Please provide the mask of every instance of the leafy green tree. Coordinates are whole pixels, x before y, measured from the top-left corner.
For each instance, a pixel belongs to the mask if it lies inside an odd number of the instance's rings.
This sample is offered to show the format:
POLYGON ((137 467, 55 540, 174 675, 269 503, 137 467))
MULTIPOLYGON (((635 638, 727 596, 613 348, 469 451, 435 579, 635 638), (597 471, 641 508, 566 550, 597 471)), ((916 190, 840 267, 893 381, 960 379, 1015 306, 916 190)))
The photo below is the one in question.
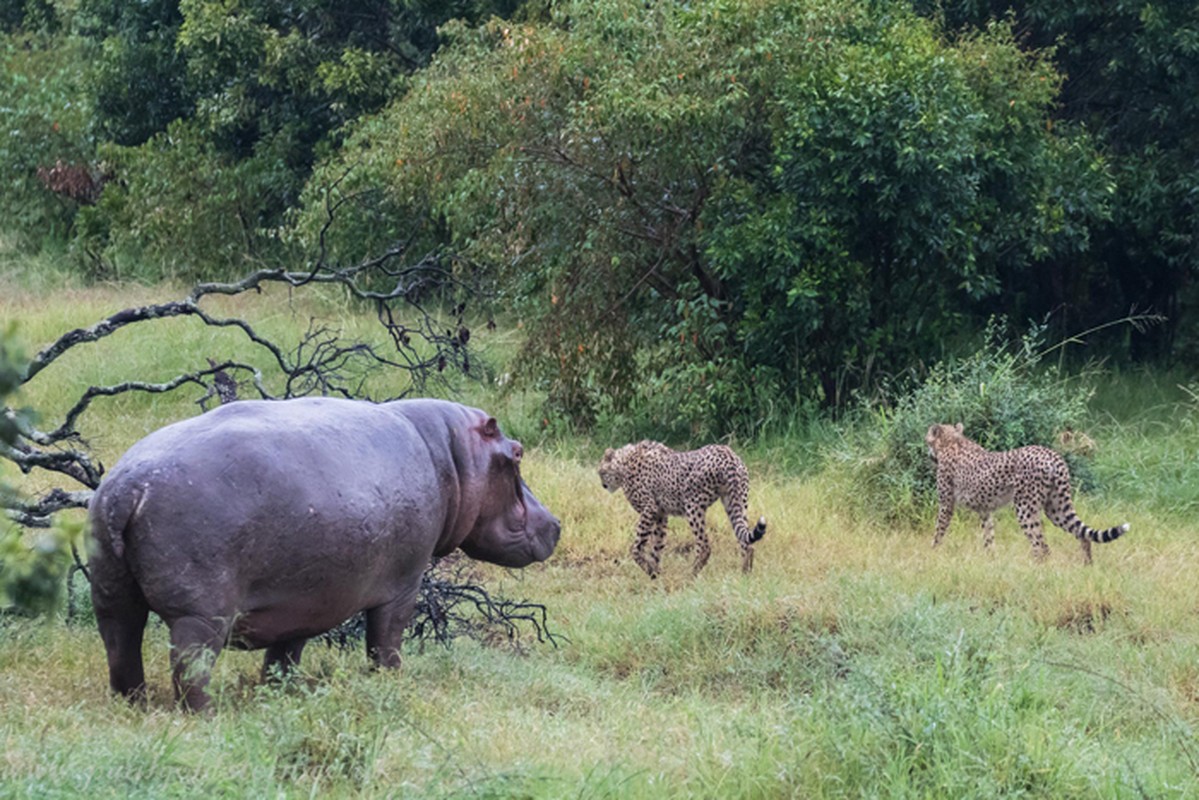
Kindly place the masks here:
POLYGON ((175 119, 188 116, 194 110, 195 96, 187 84, 185 56, 176 48, 176 39, 183 20, 177 0, 150 0, 146 2, 129 3, 118 0, 82 0, 74 17, 74 29, 89 46, 89 62, 85 71, 88 91, 94 110, 97 132, 104 139, 122 145, 136 145, 144 142, 175 119))
POLYGON ((493 267, 508 302, 531 317, 524 365, 557 407, 584 423, 632 414, 661 435, 709 436, 752 427, 779 399, 839 403, 847 390, 871 383, 871 371, 935 357, 1010 276, 1046 259, 1086 249, 1090 223, 1104 215, 1110 180, 1084 132, 1047 125, 1060 81, 1047 59, 1021 51, 1006 25, 951 41, 937 25, 893 5, 843 0, 808 6, 785 2, 703 3, 681 6, 606 1, 555 5, 550 23, 447 27, 448 44, 400 102, 356 126, 343 152, 317 171, 298 230, 311 237, 322 228, 329 196, 364 209, 333 241, 346 252, 409 235, 439 238, 493 267))
POLYGON ((383 0, 351 4, 320 0, 277 3, 260 0, 161 0, 137 5, 108 0, 82 0, 76 29, 98 50, 89 75, 98 126, 107 141, 102 154, 119 179, 108 186, 105 200, 82 220, 80 245, 118 271, 123 254, 151 264, 153 269, 193 277, 232 273, 247 259, 278 259, 282 252, 273 231, 294 204, 317 156, 338 147, 342 126, 404 92, 408 73, 426 63, 438 43, 437 26, 456 14, 475 19, 495 13, 510 14, 517 4, 511 0, 476 0, 448 3, 383 0))
POLYGON ((1089 1, 1062 3, 1045 0, 954 0, 935 3, 913 0, 918 10, 944 18, 954 29, 980 28, 999 18, 1012 18, 1027 47, 1053 47, 1053 59, 1066 78, 1053 120, 1086 126, 1101 142, 1116 181, 1110 220, 1094 228, 1092 247, 1087 258, 1050 261, 1024 306, 1031 315, 1064 305, 1063 325, 1072 326, 1071 316, 1118 318, 1133 304, 1168 314, 1169 322, 1131 335, 1132 354, 1137 357, 1170 355, 1179 343, 1193 351, 1199 344, 1193 332, 1199 298, 1199 30, 1199 5, 1189 0, 1157 0, 1149 3, 1089 1))
POLYGON ((7 230, 21 235, 31 245, 53 237, 65 238, 79 204, 93 201, 104 176, 95 161, 90 129, 91 112, 82 90, 78 66, 84 55, 79 43, 56 35, 35 31, 18 31, 0 36, 0 159, 0 210, 7 230))
POLYGON ((30 32, 52 32, 60 28, 61 20, 52 0, 0 0, 0 30, 7 33, 30 32))

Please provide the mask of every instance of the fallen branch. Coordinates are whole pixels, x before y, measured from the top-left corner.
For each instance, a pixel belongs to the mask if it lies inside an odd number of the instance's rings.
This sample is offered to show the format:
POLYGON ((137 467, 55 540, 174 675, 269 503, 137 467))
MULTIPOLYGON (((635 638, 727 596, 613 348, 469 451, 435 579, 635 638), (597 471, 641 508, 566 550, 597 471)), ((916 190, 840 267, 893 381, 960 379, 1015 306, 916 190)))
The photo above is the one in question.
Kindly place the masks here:
MULTIPOLYGON (((469 561, 456 555, 433 561, 423 576, 414 616, 406 637, 423 645, 430 640, 447 647, 457 638, 464 636, 483 643, 492 644, 501 641, 516 649, 522 649, 521 627, 531 628, 538 643, 548 643, 556 647, 563 637, 550 631, 548 627, 547 609, 541 604, 494 597, 480 584, 469 561)), ((321 636, 328 646, 355 648, 365 636, 365 613, 356 616, 321 636)))

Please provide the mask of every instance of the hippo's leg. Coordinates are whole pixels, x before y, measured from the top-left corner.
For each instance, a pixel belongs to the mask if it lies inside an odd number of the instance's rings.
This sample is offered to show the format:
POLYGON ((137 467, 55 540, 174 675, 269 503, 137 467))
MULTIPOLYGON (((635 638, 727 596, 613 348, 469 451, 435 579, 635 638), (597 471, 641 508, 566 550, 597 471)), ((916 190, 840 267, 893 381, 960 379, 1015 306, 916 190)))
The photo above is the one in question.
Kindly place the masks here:
POLYGON ((210 679, 212 665, 228 639, 232 620, 197 616, 177 618, 170 622, 171 660, 176 701, 190 711, 202 711, 207 707, 210 699, 206 689, 210 679))
POLYGON ((404 632, 414 613, 419 583, 418 579, 413 590, 408 592, 388 603, 366 611, 366 643, 368 655, 376 667, 399 668, 401 663, 400 650, 404 632))
POLYGON ((307 638, 299 638, 279 643, 267 648, 263 664, 262 675, 264 680, 286 677, 294 667, 299 665, 303 649, 307 642, 307 638))
POLYGON ((94 591, 93 595, 98 626, 106 651, 111 689, 132 701, 142 701, 145 697, 145 684, 142 651, 143 635, 149 612, 148 606, 139 598, 123 598, 115 602, 113 597, 104 597, 94 591))

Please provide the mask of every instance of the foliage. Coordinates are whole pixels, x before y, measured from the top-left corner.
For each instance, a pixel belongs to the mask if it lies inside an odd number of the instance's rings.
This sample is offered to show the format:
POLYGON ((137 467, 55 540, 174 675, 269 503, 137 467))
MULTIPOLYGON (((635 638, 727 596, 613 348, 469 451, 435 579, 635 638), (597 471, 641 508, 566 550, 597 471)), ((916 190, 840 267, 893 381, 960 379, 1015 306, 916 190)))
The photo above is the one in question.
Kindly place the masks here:
POLYGON ((61 606, 66 588, 66 577, 71 565, 71 547, 82 542, 84 527, 81 522, 61 522, 51 529, 37 533, 32 546, 25 542, 19 527, 0 521, 0 612, 13 611, 30 614, 43 614, 53 612, 61 606))
POLYGON ((155 275, 180 275, 189 279, 232 276, 248 261, 279 263, 288 253, 273 234, 287 209, 295 205, 315 158, 338 147, 341 127, 405 92, 407 74, 425 63, 438 43, 436 26, 459 14, 473 19, 514 10, 511 0, 466 0, 450 3, 384 1, 350 4, 313 0, 283 4, 256 1, 168 0, 134 4, 104 0, 83 0, 76 16, 76 28, 95 54, 86 76, 95 107, 95 124, 107 143, 103 153, 118 181, 110 184, 100 204, 86 213, 76 245, 102 273, 128 274, 121 262, 144 262, 155 275))
POLYGON ((0 0, 0 31, 7 33, 25 31, 50 33, 56 31, 61 21, 55 7, 54 0, 0 0))
POLYGON ((965 434, 988 450, 1005 450, 1038 443, 1064 452, 1076 489, 1090 480, 1091 471, 1086 459, 1088 447, 1078 447, 1092 390, 1082 378, 1070 377, 1045 360, 1045 325, 1034 325, 1018 340, 1010 340, 1001 320, 992 320, 987 326, 982 345, 966 358, 945 360, 934 365, 919 386, 898 398, 892 407, 863 411, 857 436, 843 444, 839 457, 849 465, 860 506, 889 519, 919 520, 935 502, 935 474, 923 437, 933 423, 963 424, 965 434))
POLYGON ((575 428, 600 422, 674 439, 755 433, 784 405, 846 406, 855 391, 952 352, 995 312, 1014 319, 1052 317, 1068 331, 1145 306, 1167 313, 1171 322, 1151 332, 1113 333, 1112 352, 1189 358, 1199 345, 1188 324, 1199 295, 1196 222, 1199 6, 1180 0, 1152 4, 1009 2, 896 0, 707 0, 690 4, 647 4, 629 0, 400 2, 153 0, 148 2, 13 0, 1 5, 0 168, 8 181, 0 207, 33 246, 71 236, 77 256, 99 277, 227 277, 250 263, 292 263, 322 232, 345 263, 395 245, 423 252, 443 244, 492 269, 496 299, 527 323, 523 384, 550 397, 547 419, 575 428), (340 202, 356 214, 326 232, 327 207, 340 202))
POLYGON ((1102 164, 1079 131, 1051 131, 1044 125, 1060 81, 1044 57, 1022 52, 1004 26, 953 43, 913 14, 848 0, 803 7, 788 3, 704 3, 691 8, 608 0, 555 6, 551 24, 448 26, 448 44, 404 99, 355 127, 342 153, 319 170, 310 186, 300 232, 313 237, 323 219, 324 189, 350 169, 339 195, 367 208, 334 241, 351 254, 368 243, 414 235, 441 236, 494 268, 505 298, 530 318, 523 375, 546 390, 554 410, 586 425, 602 414, 656 419, 673 403, 677 419, 664 430, 706 437, 754 429, 779 398, 816 398, 828 406, 845 400, 839 388, 869 384, 868 366, 935 355, 979 301, 999 290, 999 275, 1087 247, 1087 222, 1104 214, 1107 181, 1102 164))
MULTIPOLYGON (((83 526, 78 523, 62 523, 37 537, 32 547, 24 540, 22 529, 0 515, 0 612, 11 611, 34 614, 50 612, 57 608, 62 600, 65 576, 70 566, 71 547, 82 539, 83 526)), ((23 360, 14 345, 13 328, 0 331, 0 410, 9 411, 4 402, 21 385, 23 360)), ((30 411, 18 411, 10 415, 0 412, 0 448, 6 449, 17 441, 18 430, 31 419, 30 411)), ((0 500, 8 499, 12 490, 0 480, 0 500)))
POLYGON ((17 33, 0 36, 0 134, 0 173, 3 177, 0 206, 6 229, 22 235, 24 246, 38 246, 49 240, 65 238, 83 197, 54 189, 49 174, 56 166, 78 171, 94 189, 103 179, 102 168, 96 164, 89 132, 91 110, 79 84, 78 63, 84 57, 79 43, 43 33, 17 33))
POLYGON ((1038 293, 1021 298, 1023 307, 1008 309, 1011 314, 1040 315, 1065 303, 1064 326, 1078 326, 1078 320, 1115 317, 1134 305, 1167 314, 1168 325, 1131 334, 1131 352, 1136 358, 1168 355, 1180 344, 1193 351, 1199 344, 1192 333, 1199 280, 1199 60, 1199 6, 1189 0, 1164 0, 1152 3, 1087 1, 1062 3, 1051 0, 953 0, 938 2, 912 0, 914 6, 956 28, 984 27, 993 19, 1012 18, 1030 47, 1054 46, 1053 60, 1067 77, 1054 115, 1055 121, 1085 125, 1102 144, 1115 182, 1110 220, 1094 227, 1090 257, 1053 263, 1037 282, 1038 293))
POLYGON ((280 212, 278 199, 295 190, 296 178, 274 146, 283 142, 261 142, 258 153, 239 160, 216 149, 194 122, 177 121, 139 147, 101 146, 100 152, 110 170, 124 178, 107 186, 96 205, 80 209, 73 246, 94 274, 109 278, 140 279, 149 282, 175 277, 194 280, 227 278, 261 263, 279 263, 286 250, 269 228, 280 212))
POLYGON ((148 2, 126 3, 115 0, 80 0, 73 22, 73 29, 88 46, 89 59, 84 71, 87 92, 94 106, 94 125, 102 138, 120 145, 139 145, 174 120, 189 115, 195 107, 195 97, 187 83, 185 55, 176 48, 176 38, 183 20, 178 0, 152 0, 148 2))

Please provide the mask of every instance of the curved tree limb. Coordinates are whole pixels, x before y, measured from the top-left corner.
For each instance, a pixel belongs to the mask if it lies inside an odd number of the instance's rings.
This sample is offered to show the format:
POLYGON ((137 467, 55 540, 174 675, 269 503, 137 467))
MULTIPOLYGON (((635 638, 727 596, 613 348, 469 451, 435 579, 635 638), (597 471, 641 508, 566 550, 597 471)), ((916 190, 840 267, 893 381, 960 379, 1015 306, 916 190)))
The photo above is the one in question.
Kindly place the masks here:
POLYGON ((417 390, 449 369, 469 373, 468 330, 463 319, 466 303, 461 301, 451 310, 452 324, 447 326, 421 300, 433 290, 475 296, 469 274, 471 265, 439 250, 408 261, 411 240, 396 243, 381 254, 350 265, 339 265, 329 261, 326 237, 339 209, 355 195, 333 196, 344 175, 326 193, 326 217, 318 239, 319 246, 307 269, 260 268, 234 281, 197 283, 180 299, 126 308, 88 326, 70 330, 40 350, 18 374, 22 385, 32 381, 77 347, 98 344, 122 329, 187 316, 208 327, 236 329, 253 347, 259 358, 214 360, 160 381, 127 379, 85 388, 54 427, 42 431, 12 409, 2 407, 0 416, 17 430, 17 441, 0 449, 0 455, 27 474, 39 470, 57 473, 80 485, 73 489, 57 488, 28 504, 0 500, 13 518, 32 526, 44 526, 55 510, 86 505, 87 497, 98 485, 105 469, 84 437, 85 416, 96 400, 131 393, 164 394, 192 385, 204 392, 196 402, 204 409, 213 398, 230 403, 246 387, 262 399, 280 399, 315 394, 374 399, 366 396, 366 378, 377 370, 402 370, 417 390), (390 353, 365 342, 344 340, 338 331, 314 320, 297 343, 285 344, 263 334, 246 318, 217 316, 203 306, 206 297, 260 293, 271 284, 296 290, 311 284, 340 287, 350 298, 370 304, 391 345, 390 353))

